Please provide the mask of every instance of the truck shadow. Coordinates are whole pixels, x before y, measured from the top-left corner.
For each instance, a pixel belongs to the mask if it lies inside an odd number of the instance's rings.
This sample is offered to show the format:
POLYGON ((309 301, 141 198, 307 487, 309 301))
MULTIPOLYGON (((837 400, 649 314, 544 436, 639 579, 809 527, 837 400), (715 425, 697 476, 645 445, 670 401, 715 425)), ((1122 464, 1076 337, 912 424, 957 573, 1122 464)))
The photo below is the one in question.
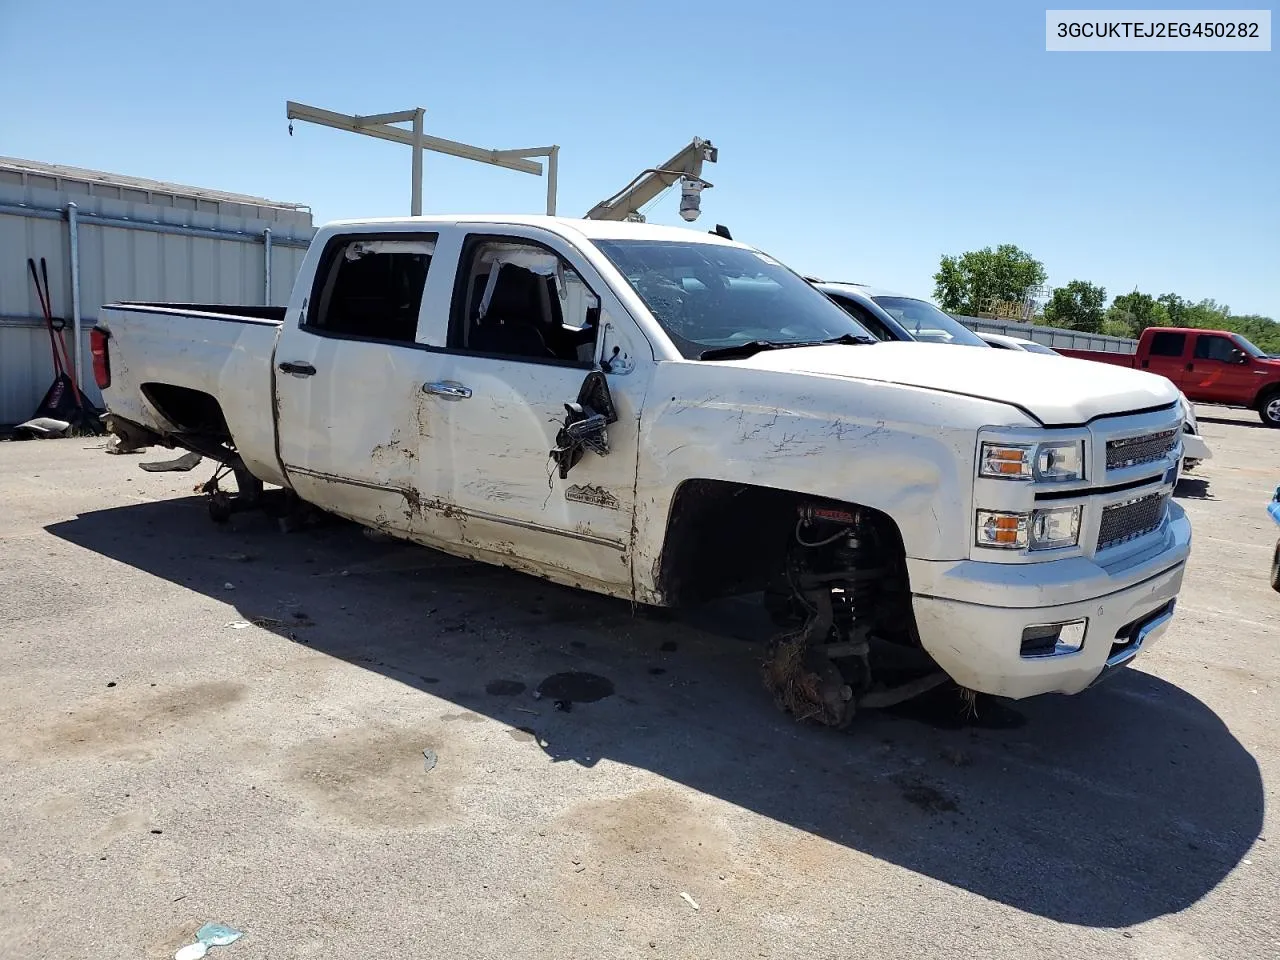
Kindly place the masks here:
POLYGON ((1173 492, 1173 496, 1178 499, 1188 499, 1217 500, 1209 492, 1209 481, 1203 477, 1182 476, 1178 481, 1173 492))
POLYGON ((241 617, 272 631, 244 635, 264 644, 299 642, 500 722, 533 751, 590 769, 603 759, 640 768, 826 840, 1048 919, 1094 927, 1123 927, 1186 909, 1215 888, 1247 853, 1261 830, 1265 793, 1257 764, 1210 708, 1180 688, 1133 668, 1077 698, 1047 698, 1016 704, 990 729, 981 713, 976 723, 941 729, 933 716, 866 715, 845 735, 798 724, 776 711, 758 681, 759 648, 738 605, 721 605, 666 622, 636 615, 629 605, 404 544, 371 542, 344 523, 284 536, 262 515, 239 515, 225 528, 210 525, 201 500, 187 498, 108 509, 52 525, 49 532, 74 544, 235 605, 241 617), (567 673, 605 677, 613 694, 562 709, 534 692, 550 676, 567 673))

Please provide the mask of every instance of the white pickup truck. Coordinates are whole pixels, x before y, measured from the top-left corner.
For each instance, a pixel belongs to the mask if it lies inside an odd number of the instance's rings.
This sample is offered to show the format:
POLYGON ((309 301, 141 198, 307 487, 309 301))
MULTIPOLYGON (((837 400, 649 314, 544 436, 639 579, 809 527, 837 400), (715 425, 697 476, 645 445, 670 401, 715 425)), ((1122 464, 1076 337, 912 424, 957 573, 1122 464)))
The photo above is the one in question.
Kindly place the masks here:
POLYGON ((857 710, 910 696, 948 678, 968 690, 1015 698, 1081 691, 1157 638, 1170 622, 1190 545, 1190 525, 1171 493, 1179 472, 1183 417, 1176 388, 1162 377, 1080 360, 918 343, 876 343, 855 319, 769 255, 711 233, 628 223, 513 216, 420 218, 331 223, 316 235, 286 308, 126 303, 106 307, 93 337, 95 371, 120 443, 190 448, 235 468, 241 488, 277 484, 319 508, 431 547, 647 605, 671 606, 718 596, 761 593, 782 631, 764 668, 782 705, 827 723, 844 725, 857 710))

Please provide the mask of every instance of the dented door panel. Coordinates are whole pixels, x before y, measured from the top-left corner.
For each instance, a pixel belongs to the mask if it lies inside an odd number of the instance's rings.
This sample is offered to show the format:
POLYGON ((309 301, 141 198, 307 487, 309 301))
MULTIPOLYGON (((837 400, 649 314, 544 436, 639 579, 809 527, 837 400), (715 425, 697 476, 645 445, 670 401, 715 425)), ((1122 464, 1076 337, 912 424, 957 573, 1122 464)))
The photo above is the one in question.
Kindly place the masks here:
POLYGON ((309 358, 317 373, 303 378, 277 371, 277 386, 281 426, 281 452, 295 490, 304 499, 338 514, 387 532, 407 533, 413 529, 414 505, 419 498, 417 468, 419 441, 415 428, 419 371, 424 352, 414 348, 320 337, 303 332, 290 340, 291 358, 306 341, 315 341, 309 358))
POLYGON ((536 572, 554 569, 565 583, 581 580, 615 595, 630 595, 630 549, 639 411, 644 392, 638 377, 608 378, 618 419, 608 426, 608 455, 587 451, 562 479, 550 454, 566 415, 565 404, 576 401, 587 370, 578 367, 438 353, 440 379, 463 385, 471 391, 470 398, 455 400, 428 393, 420 408, 424 455, 428 449, 443 492, 439 500, 425 506, 456 525, 461 546, 486 559, 521 558, 520 568, 536 572))

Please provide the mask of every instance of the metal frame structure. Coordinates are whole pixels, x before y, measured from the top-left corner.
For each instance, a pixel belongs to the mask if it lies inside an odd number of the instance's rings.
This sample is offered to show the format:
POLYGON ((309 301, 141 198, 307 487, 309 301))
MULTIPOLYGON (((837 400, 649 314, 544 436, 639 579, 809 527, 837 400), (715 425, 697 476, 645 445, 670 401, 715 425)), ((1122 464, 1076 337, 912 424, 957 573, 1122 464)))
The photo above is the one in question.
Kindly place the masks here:
POLYGON ((555 216, 558 184, 558 145, 517 150, 493 150, 429 135, 423 132, 424 108, 419 107, 408 110, 363 116, 343 114, 288 100, 286 107, 287 118, 321 125, 406 145, 412 147, 411 192, 411 216, 422 216, 422 158, 424 149, 539 176, 544 174, 544 165, 529 158, 546 157, 546 213, 555 216), (413 126, 410 130, 392 125, 407 122, 413 126))
POLYGON ((682 183, 681 216, 688 221, 696 219, 700 210, 698 196, 701 190, 713 186, 701 177, 704 162, 718 162, 718 150, 709 140, 695 138, 662 166, 644 170, 622 189, 587 212, 584 218, 598 220, 643 220, 640 209, 678 181, 682 183))

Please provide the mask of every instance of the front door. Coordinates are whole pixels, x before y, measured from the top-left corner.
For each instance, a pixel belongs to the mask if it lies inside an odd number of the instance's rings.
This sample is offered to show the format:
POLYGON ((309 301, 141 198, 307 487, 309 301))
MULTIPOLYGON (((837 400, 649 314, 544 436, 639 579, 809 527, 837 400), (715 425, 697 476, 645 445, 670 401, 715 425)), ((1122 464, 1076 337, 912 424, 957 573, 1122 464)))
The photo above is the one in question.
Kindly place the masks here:
POLYGON ((601 300, 586 278, 595 274, 571 248, 549 234, 542 237, 470 235, 463 240, 449 323, 447 350, 437 355, 437 375, 424 385, 433 436, 431 448, 443 503, 438 508, 458 525, 458 537, 480 557, 621 596, 631 595, 631 544, 639 419, 648 367, 638 368, 628 354, 611 359, 605 381, 617 418, 605 428, 607 453, 585 448, 563 457, 565 476, 552 454, 563 423, 594 411, 568 413, 565 404, 575 404, 588 374, 602 369, 598 363, 601 300))
POLYGON ((1230 338, 1219 334, 1197 334, 1193 355, 1189 361, 1188 382, 1194 389, 1197 397, 1205 402, 1240 403, 1256 387, 1252 382, 1253 376, 1249 362, 1239 362, 1243 353, 1230 338))

